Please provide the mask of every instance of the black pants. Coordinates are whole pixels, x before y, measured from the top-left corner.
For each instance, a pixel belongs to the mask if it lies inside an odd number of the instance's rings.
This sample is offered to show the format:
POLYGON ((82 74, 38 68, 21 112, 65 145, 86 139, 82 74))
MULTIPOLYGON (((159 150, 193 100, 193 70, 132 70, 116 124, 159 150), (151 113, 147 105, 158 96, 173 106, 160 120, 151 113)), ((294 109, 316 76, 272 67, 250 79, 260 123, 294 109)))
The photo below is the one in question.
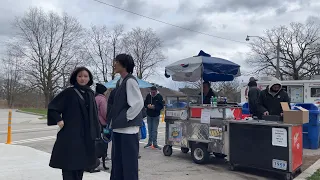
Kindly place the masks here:
POLYGON ((136 134, 125 134, 113 132, 112 149, 112 167, 110 180, 138 180, 138 158, 139 146, 138 133, 136 134))
POLYGON ((82 170, 76 170, 72 171, 66 170, 62 170, 62 172, 63 180, 81 180, 83 179, 83 175, 84 171, 82 170))

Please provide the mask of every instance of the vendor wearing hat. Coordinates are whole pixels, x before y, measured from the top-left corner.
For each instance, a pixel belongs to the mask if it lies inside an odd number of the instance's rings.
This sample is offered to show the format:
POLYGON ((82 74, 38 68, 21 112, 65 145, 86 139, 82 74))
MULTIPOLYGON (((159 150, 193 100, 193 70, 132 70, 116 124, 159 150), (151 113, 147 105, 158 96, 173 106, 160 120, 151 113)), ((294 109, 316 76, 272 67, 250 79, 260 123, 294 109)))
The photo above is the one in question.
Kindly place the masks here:
POLYGON ((253 117, 258 117, 258 101, 260 93, 260 89, 257 86, 257 79, 256 79, 253 77, 252 76, 249 80, 248 87, 249 87, 248 96, 248 101, 250 113, 253 117))

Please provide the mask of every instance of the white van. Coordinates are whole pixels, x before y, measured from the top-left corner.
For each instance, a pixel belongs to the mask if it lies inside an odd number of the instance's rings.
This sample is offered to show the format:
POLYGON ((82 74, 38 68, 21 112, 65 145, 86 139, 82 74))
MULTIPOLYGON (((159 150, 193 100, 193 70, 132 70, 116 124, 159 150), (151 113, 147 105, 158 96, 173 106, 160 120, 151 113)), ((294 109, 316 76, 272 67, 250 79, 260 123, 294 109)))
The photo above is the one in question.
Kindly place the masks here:
MULTIPOLYGON (((320 80, 288 80, 286 81, 281 81, 283 89, 287 92, 291 100, 291 103, 309 103, 320 104, 320 80)), ((266 88, 269 84, 271 80, 274 77, 262 77, 257 81, 258 87, 262 90, 266 88)), ((242 103, 247 102, 248 85, 247 87, 248 82, 242 82, 241 85, 241 101, 242 103)))

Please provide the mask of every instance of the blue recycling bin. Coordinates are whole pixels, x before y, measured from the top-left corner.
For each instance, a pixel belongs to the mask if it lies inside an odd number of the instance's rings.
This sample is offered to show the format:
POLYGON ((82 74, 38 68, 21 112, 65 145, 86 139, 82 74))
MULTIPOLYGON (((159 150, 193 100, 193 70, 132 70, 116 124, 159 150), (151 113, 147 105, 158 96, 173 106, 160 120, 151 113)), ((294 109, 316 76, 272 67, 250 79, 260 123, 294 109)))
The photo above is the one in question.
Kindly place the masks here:
POLYGON ((303 108, 308 110, 309 112, 309 123, 307 124, 312 125, 318 125, 320 124, 319 111, 318 107, 315 105, 311 103, 302 103, 298 104, 295 104, 295 106, 301 106, 303 108))
POLYGON ((319 148, 320 140, 320 120, 319 116, 320 112, 318 108, 318 107, 311 103, 298 103, 300 104, 295 104, 295 106, 299 106, 309 111, 309 123, 307 123, 303 124, 303 147, 307 149, 317 149, 319 148))
POLYGON ((250 114, 249 105, 247 102, 243 104, 242 107, 242 114, 250 114))

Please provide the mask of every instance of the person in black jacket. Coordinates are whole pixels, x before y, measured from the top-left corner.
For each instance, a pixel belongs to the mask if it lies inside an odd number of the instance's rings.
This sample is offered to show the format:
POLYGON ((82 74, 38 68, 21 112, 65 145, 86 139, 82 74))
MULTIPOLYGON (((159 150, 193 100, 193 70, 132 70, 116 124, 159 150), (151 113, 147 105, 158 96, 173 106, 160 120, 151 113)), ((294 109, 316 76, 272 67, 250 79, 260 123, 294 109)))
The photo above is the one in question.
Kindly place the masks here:
MULTIPOLYGON (((203 104, 211 104, 211 102, 210 101, 212 96, 214 97, 216 96, 211 87, 211 86, 210 82, 206 81, 204 82, 203 83, 203 104)), ((200 94, 201 96, 201 93, 200 94)))
POLYGON ((257 86, 256 79, 252 77, 251 77, 248 84, 249 88, 248 95, 248 102, 250 111, 250 115, 251 113, 253 117, 257 117, 259 116, 258 107, 258 102, 259 96, 261 91, 260 90, 257 86))
POLYGON ((155 147, 153 148, 162 149, 158 146, 157 142, 158 128, 160 117, 161 110, 163 109, 163 98, 159 93, 156 87, 151 87, 151 91, 150 94, 147 95, 145 101, 144 100, 144 105, 147 110, 147 117, 148 131, 149 135, 148 144, 144 147, 147 148, 153 145, 155 147))
POLYGON ((90 87, 93 83, 93 77, 90 71, 84 67, 79 67, 71 74, 70 83, 74 87, 70 87, 64 90, 55 97, 48 105, 47 124, 49 125, 58 125, 60 129, 57 136, 52 152, 49 167, 62 169, 63 180, 82 180, 84 170, 95 165, 97 158, 95 152, 95 140, 100 137, 100 127, 94 93, 90 87))
POLYGON ((280 102, 288 102, 290 108, 290 100, 288 94, 282 88, 281 82, 277 79, 273 79, 270 83, 269 86, 267 86, 265 90, 261 91, 260 96, 259 94, 258 108, 260 114, 260 118, 264 115, 276 115, 281 116, 283 115, 283 111, 280 102))

